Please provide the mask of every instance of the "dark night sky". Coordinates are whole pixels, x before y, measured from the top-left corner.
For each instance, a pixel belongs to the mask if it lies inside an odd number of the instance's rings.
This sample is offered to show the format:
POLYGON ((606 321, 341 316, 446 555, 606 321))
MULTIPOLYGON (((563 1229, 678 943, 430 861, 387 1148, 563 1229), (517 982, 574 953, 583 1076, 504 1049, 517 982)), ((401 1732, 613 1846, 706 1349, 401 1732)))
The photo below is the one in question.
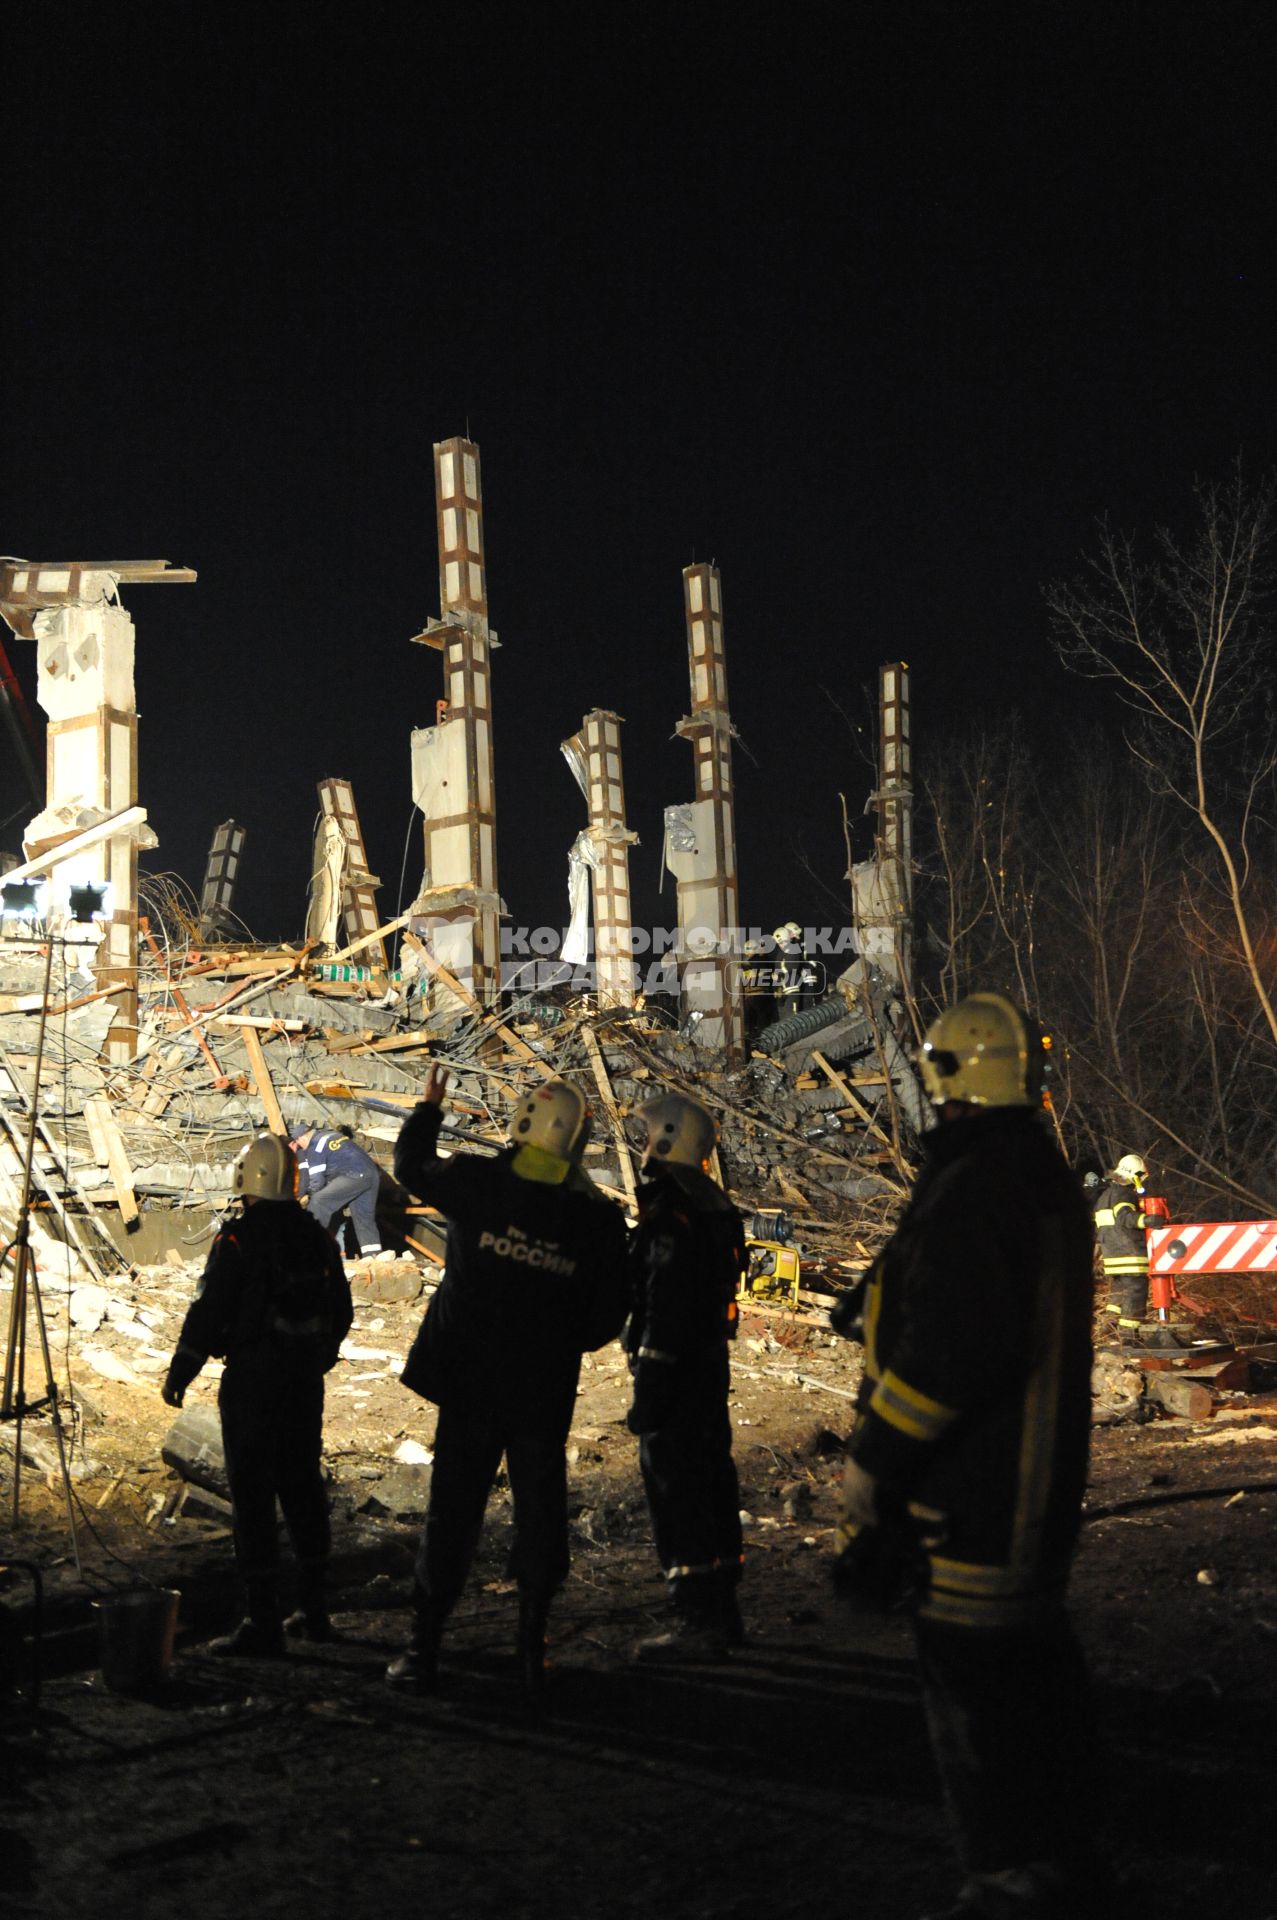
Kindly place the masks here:
MULTIPOLYGON (((802 859, 841 893, 840 786, 857 812, 871 780, 831 699, 860 714, 882 658, 910 660, 921 759, 960 714, 1081 705, 1048 649, 1040 583, 1073 569, 1100 511, 1139 526, 1178 512, 1196 475, 1273 462, 1273 38, 1265 6, 942 6, 523 10, 364 5, 330 26, 316 7, 40 6, 6 31, 2 547, 32 559, 162 556, 199 569, 198 586, 125 590, 137 629, 142 795, 162 845, 149 862, 198 883, 212 826, 232 814, 250 829, 239 908, 260 938, 301 932, 317 779, 352 778, 387 915, 395 910, 410 809, 408 730, 433 719, 438 657, 407 642, 438 609, 430 443, 468 428, 482 447, 492 619, 503 641, 494 676, 501 887, 516 922, 560 921, 568 849, 584 810, 556 745, 596 703, 624 714, 637 918, 656 917, 662 805, 692 797, 690 750, 670 735, 688 700, 679 570, 706 557, 723 568, 746 921, 827 920, 830 909, 802 859)), ((5 739, 0 844, 16 850, 27 809, 5 739)), ((12 642, 16 666, 34 697, 34 648, 12 642)), ((421 874, 417 824, 407 854, 409 898, 421 874)))

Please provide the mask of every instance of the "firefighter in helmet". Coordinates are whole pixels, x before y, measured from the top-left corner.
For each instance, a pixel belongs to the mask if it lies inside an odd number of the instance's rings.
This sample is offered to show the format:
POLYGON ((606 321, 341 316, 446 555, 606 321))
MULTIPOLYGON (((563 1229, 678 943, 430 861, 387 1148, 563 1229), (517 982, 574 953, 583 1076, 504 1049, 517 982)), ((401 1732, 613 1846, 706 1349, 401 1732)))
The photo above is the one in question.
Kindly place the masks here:
POLYGON ((1111 1332, 1118 1340, 1138 1340, 1147 1312, 1148 1288, 1148 1259, 1144 1192, 1148 1178, 1148 1168, 1139 1153, 1129 1152, 1121 1157, 1094 1198, 1094 1219, 1108 1295, 1104 1311, 1111 1332))
POLYGON ((353 1317, 351 1294, 340 1256, 331 1236, 297 1204, 294 1157, 285 1141, 265 1131, 244 1148, 234 1164, 232 1186, 244 1209, 214 1239, 194 1301, 188 1309, 162 1391, 166 1404, 181 1408, 186 1389, 212 1354, 226 1356, 218 1399, 233 1514, 234 1548, 247 1596, 247 1614, 232 1634, 210 1644, 214 1653, 273 1656, 285 1652, 284 1632, 323 1641, 332 1634, 323 1591, 330 1546, 330 1523, 321 1466, 324 1374, 333 1367, 353 1317), (276 1587, 278 1497, 297 1565, 300 1608, 282 1624, 276 1587))
POLYGON ((633 1401, 626 1423, 640 1438, 640 1464, 657 1550, 673 1615, 671 1629, 639 1644, 640 1658, 662 1660, 718 1659, 743 1635, 736 1595, 742 1564, 742 1538, 728 1401, 730 1382, 728 1344, 736 1332, 736 1296, 747 1261, 741 1215, 707 1171, 716 1140, 715 1124, 704 1106, 673 1092, 646 1104, 639 1115, 644 1131, 638 1226, 631 1249, 632 1311, 624 1339, 633 1375, 633 1401))
POLYGON ((966 1881, 952 1915, 1091 1913, 1094 1888, 1084 1820, 1089 1741, 1085 1669, 1063 1603, 1086 1484, 1091 1405, 1092 1230, 1078 1183, 1042 1121, 1045 1037, 1017 1007, 997 993, 975 993, 940 1014, 926 1033, 919 1069, 939 1124, 923 1138, 925 1161, 895 1234, 868 1271, 864 1314, 865 1374, 845 1472, 838 1585, 856 1605, 911 1605, 929 1727, 966 1881))
POLYGON ((621 1210, 599 1193, 579 1166, 588 1131, 588 1107, 576 1088, 561 1080, 539 1086, 516 1106, 507 1149, 493 1158, 462 1152, 443 1160, 437 1152, 448 1073, 435 1067, 426 1092, 401 1131, 394 1153, 395 1177, 449 1220, 445 1272, 403 1370, 401 1383, 439 1406, 428 1509, 415 1568, 413 1633, 408 1650, 386 1671, 390 1685, 416 1693, 434 1690, 444 1626, 462 1591, 480 1534, 488 1497, 504 1455, 514 1506, 515 1542, 510 1564, 519 1589, 519 1657, 523 1684, 534 1699, 543 1691, 548 1608, 569 1567, 565 1452, 583 1353, 615 1339, 625 1318, 625 1228, 621 1210))

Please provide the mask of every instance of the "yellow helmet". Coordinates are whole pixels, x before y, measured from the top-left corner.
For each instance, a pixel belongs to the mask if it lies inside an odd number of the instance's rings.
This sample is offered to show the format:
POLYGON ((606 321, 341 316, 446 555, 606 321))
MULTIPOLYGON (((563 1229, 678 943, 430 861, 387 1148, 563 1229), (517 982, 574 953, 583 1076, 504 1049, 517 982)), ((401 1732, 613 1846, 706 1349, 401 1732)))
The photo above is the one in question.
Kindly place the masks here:
POLYGON ((515 1146, 532 1146, 566 1161, 576 1162, 583 1152, 588 1132, 589 1111, 583 1095, 566 1081, 557 1080, 541 1085, 521 1099, 515 1110, 510 1132, 510 1143, 515 1146))
POLYGON ((952 1099, 981 1107, 1039 1107, 1045 1070, 1045 1050, 1041 1033, 1011 1001, 996 993, 975 993, 938 1015, 929 1028, 919 1055, 919 1068, 928 1096, 937 1107, 952 1099))
POLYGON ((297 1189, 297 1164, 286 1142, 270 1132, 261 1132, 241 1150, 233 1165, 232 1186, 237 1195, 271 1201, 294 1199, 297 1189))
POLYGON ((645 1165, 670 1162, 704 1170, 714 1150, 717 1138, 716 1124, 707 1110, 692 1098, 676 1093, 668 1093, 646 1103, 637 1115, 647 1131, 643 1158, 645 1165))

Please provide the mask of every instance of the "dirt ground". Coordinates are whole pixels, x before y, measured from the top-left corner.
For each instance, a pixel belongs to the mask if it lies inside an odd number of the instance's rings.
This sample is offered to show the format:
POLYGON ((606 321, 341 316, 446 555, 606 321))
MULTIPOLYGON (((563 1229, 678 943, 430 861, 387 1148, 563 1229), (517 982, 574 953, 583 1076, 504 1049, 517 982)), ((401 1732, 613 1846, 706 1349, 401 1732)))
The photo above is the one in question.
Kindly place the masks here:
MULTIPOLYGON (((358 1320, 329 1386, 327 1435, 337 1536, 337 1641, 275 1662, 218 1661, 201 1649, 236 1613, 225 1524, 177 1511, 181 1485, 159 1459, 171 1420, 157 1388, 190 1288, 189 1272, 145 1276, 149 1334, 68 1333, 63 1302, 51 1303, 51 1344, 91 1410, 72 1461, 87 1586, 97 1592, 151 1578, 182 1591, 178 1654, 169 1680, 145 1699, 110 1692, 95 1671, 94 1628, 70 1557, 68 1520, 44 1422, 32 1422, 19 1530, 1 1550, 42 1562, 49 1584, 47 1675, 39 1708, 0 1714, 0 1914, 71 1920, 113 1908, 138 1916, 302 1915, 579 1916, 911 1916, 945 1904, 955 1880, 915 1685, 907 1623, 848 1614, 828 1582, 840 1456, 859 1371, 859 1350, 779 1311, 746 1316, 735 1355, 733 1409, 748 1555, 743 1601, 749 1642, 723 1666, 661 1672, 632 1662, 634 1641, 662 1624, 662 1597, 625 1416, 629 1382, 615 1346, 586 1363, 572 1440, 573 1572, 554 1614, 549 1712, 529 1718, 512 1673, 515 1595, 504 1575, 510 1507, 499 1486, 474 1575, 449 1637, 443 1690, 428 1702, 392 1695, 381 1673, 404 1640, 414 1524, 386 1517, 392 1458, 406 1440, 430 1448, 433 1411, 404 1392, 395 1377, 422 1303, 372 1300, 357 1276, 358 1320), (84 1346, 126 1357, 129 1381, 94 1374, 84 1346)), ((1094 1822, 1123 1877, 1129 1913, 1258 1920, 1277 1915, 1272 1822, 1277 1681, 1277 1415, 1235 1395, 1200 1425, 1169 1418, 1099 1430, 1072 1607, 1095 1677, 1106 1759, 1092 1786, 1094 1822)), ((0 1596, 16 1612, 30 1589, 14 1567, 0 1596)), ((187 1400, 214 1402, 215 1380, 204 1375, 187 1400)))

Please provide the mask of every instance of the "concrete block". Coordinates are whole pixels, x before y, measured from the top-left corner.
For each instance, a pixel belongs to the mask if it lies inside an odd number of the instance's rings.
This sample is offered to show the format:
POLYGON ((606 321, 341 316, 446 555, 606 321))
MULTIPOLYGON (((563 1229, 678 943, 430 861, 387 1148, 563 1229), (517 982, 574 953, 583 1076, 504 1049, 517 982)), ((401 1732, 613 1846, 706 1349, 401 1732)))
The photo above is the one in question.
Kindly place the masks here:
POLYGON ((426 1516, 432 1469, 422 1464, 408 1464, 399 1466, 379 1480, 358 1507, 358 1512, 407 1524, 420 1523, 426 1516))
POLYGON ((356 1303, 411 1301, 416 1299, 421 1292, 422 1276, 412 1261, 397 1260, 353 1272, 350 1277, 353 1297, 356 1303))
POLYGON ((218 1495, 224 1499, 230 1499, 219 1418, 215 1408, 204 1405, 192 1405, 181 1410, 161 1445, 161 1459, 185 1479, 218 1495))

